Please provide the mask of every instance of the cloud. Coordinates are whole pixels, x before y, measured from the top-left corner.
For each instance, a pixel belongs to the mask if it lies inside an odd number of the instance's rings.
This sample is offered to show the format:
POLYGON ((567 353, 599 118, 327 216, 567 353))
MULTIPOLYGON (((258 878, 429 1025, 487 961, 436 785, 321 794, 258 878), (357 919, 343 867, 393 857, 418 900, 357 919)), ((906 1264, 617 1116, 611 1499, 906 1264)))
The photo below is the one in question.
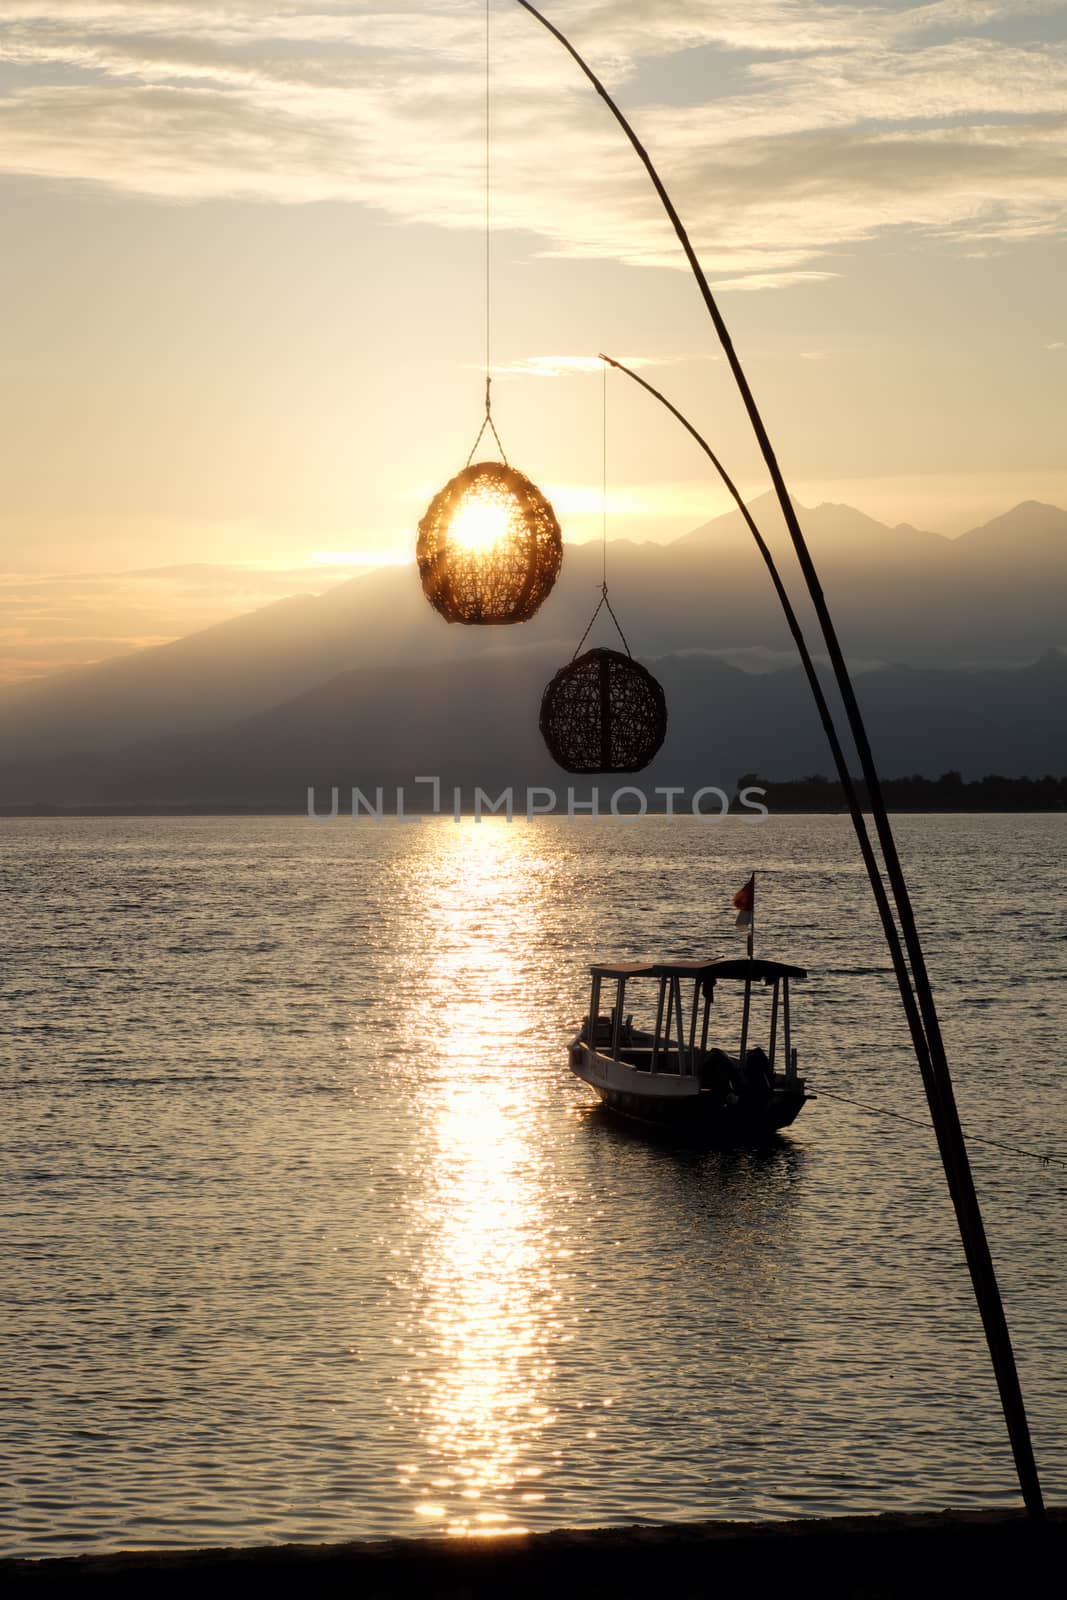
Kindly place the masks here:
MULTIPOLYGON (((825 277, 825 256, 897 227, 918 228, 964 243, 1017 240, 1062 231, 1067 196, 1067 46, 1029 42, 1024 19, 1065 15, 1064 4, 945 0, 919 6, 819 5, 802 0, 656 0, 576 0, 557 16, 614 88, 655 155, 712 275, 724 287, 770 288, 825 277), (688 103, 665 104, 640 92, 642 68, 664 58, 688 103)), ((1 0, 0 171, 54 180, 88 182, 175 202, 238 197, 272 203, 347 201, 375 208, 400 221, 471 229, 483 223, 482 22, 465 0, 355 4, 140 0, 1 0)), ((545 253, 680 266, 676 241, 630 149, 557 45, 517 8, 494 12, 493 204, 495 225, 532 234, 545 253)))

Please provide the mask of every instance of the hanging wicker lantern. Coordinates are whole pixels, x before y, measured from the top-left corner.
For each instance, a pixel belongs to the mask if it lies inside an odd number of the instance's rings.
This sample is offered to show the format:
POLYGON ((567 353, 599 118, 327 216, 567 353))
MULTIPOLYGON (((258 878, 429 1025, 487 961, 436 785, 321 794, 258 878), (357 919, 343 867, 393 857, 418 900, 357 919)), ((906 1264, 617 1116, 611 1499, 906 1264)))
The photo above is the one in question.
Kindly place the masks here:
POLYGON ((503 462, 485 461, 467 466, 436 495, 419 525, 417 557, 423 589, 431 604, 450 622, 495 625, 522 622, 533 616, 551 590, 561 567, 562 545, 560 529, 551 505, 527 477, 503 462))
POLYGON ((577 657, 557 672, 543 693, 539 725, 546 745, 557 765, 574 774, 638 772, 649 764, 664 742, 667 725, 666 701, 662 687, 644 666, 625 653, 597 647, 577 657))

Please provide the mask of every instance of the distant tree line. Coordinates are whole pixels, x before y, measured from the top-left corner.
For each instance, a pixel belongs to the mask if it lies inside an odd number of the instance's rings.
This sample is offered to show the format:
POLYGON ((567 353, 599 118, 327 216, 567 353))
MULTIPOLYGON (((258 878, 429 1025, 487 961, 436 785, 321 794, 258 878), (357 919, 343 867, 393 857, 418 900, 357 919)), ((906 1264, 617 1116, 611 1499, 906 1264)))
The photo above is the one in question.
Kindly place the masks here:
MULTIPOLYGON (((1012 778, 991 774, 967 783, 958 771, 949 771, 934 779, 919 774, 882 780, 882 790, 889 810, 896 812, 1046 812, 1067 810, 1067 777, 1012 778)), ((766 791, 763 803, 773 812, 835 812, 847 809, 840 782, 818 774, 779 782, 749 773, 738 779, 737 793, 752 786, 766 791)), ((866 785, 858 777, 854 783, 865 809, 868 805, 866 785)), ((736 794, 732 809, 740 809, 736 794)))

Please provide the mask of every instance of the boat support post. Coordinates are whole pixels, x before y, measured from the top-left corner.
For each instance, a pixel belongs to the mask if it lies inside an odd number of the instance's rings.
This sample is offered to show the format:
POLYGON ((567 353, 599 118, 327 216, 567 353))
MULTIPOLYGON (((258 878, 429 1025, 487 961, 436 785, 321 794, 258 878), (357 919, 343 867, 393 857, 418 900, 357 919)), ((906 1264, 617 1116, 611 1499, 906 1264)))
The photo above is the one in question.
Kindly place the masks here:
MULTIPOLYGON (((664 1017, 666 986, 667 980, 661 977, 659 981, 658 1003, 652 1054, 651 1070, 654 1075, 657 1071, 661 1044, 661 1033, 664 1017)), ((669 1039, 670 1024, 669 1012, 667 1018, 667 1030, 669 1039)))
POLYGON ((746 974, 744 988, 740 1043, 739 1048, 739 1061, 743 1068, 746 1059, 750 1019, 752 980, 751 972, 746 974))
MULTIPOLYGON (((771 1021, 770 1023, 769 1056, 770 1067, 773 1074, 775 1062, 778 1024, 781 980, 776 977, 773 984, 771 1021)), ((788 1062, 788 1048, 786 1052, 788 1062)))
POLYGON ((612 1059, 617 1062, 620 1058, 620 1043, 626 978, 620 976, 617 981, 616 998, 613 1020, 611 1051, 612 1059))
POLYGON ((674 1007, 678 1041, 678 1072, 681 1077, 685 1070, 685 1031, 681 995, 681 979, 676 975, 671 978, 674 1001, 674 1007))
POLYGON ((785 977, 782 981, 783 989, 783 1045, 786 1064, 785 1068, 787 1077, 794 1081, 797 1076, 795 1055, 791 1047, 791 1028, 790 997, 789 978, 785 977))

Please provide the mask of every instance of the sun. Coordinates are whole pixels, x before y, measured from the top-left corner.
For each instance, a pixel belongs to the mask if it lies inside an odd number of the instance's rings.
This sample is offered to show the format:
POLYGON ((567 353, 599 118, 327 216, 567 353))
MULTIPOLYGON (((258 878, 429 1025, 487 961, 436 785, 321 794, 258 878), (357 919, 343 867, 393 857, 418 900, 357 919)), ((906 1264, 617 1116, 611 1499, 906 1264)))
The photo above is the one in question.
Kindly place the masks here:
POLYGON ((523 622, 533 616, 556 582, 562 558, 561 532, 552 507, 532 482, 505 462, 488 460, 467 466, 453 477, 433 499, 419 524, 416 554, 421 582, 427 599, 446 620, 471 625, 498 625, 523 622))
POLYGON ((497 498, 475 492, 465 496, 459 509, 452 519, 448 529, 448 542, 463 551, 475 555, 483 554, 505 540, 509 533, 511 518, 509 506, 497 498))

